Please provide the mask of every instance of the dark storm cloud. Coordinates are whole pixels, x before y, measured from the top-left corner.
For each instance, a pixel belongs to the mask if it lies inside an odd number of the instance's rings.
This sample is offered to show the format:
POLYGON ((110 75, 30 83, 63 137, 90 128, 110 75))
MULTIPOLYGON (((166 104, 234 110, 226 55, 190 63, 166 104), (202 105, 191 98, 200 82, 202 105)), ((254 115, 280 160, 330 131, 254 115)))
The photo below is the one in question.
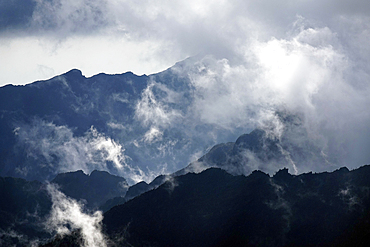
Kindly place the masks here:
POLYGON ((89 1, 85 0, 70 1, 64 0, 31 0, 19 1, 21 0, 10 1, 2 0, 0 3, 0 31, 16 32, 27 35, 43 35, 47 34, 60 37, 67 37, 72 34, 78 33, 83 34, 90 33, 105 27, 109 22, 109 15, 106 11, 106 1, 100 0, 89 1))
POLYGON ((75 1, 59 0, 38 0, 37 5, 33 14, 32 23, 31 27, 37 31, 55 31, 67 36, 74 33, 91 33, 107 25, 109 16, 106 12, 106 1, 102 0, 79 0, 75 1))
POLYGON ((13 1, 5 0, 0 0, 0 31, 15 29, 23 29, 29 26, 29 25, 32 20, 32 16, 34 11, 36 7, 36 0, 11 0, 13 1))

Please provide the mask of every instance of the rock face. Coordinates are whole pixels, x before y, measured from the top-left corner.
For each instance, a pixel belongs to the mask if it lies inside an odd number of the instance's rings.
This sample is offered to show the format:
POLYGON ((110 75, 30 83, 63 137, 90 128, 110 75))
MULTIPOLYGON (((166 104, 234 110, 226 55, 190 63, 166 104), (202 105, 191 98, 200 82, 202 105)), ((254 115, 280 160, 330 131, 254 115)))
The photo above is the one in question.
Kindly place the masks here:
POLYGON ((112 175, 107 172, 103 171, 94 171, 89 175, 84 174, 83 171, 79 170, 80 171, 58 174, 51 182, 59 185, 59 189, 66 195, 77 200, 86 200, 87 204, 86 205, 90 208, 97 208, 108 200, 116 197, 125 195, 128 187, 128 185, 125 179, 121 177, 112 175))
POLYGON ((198 174, 191 173, 178 177, 173 181, 165 183, 158 188, 143 194, 121 205, 114 207, 105 213, 103 222, 109 236, 123 245, 146 246, 366 246, 370 241, 367 234, 370 230, 369 222, 370 194, 370 166, 366 166, 350 171, 345 167, 333 172, 313 173, 290 175, 287 169, 281 170, 271 177, 263 172, 255 171, 249 176, 233 176, 219 169, 212 168, 198 174))

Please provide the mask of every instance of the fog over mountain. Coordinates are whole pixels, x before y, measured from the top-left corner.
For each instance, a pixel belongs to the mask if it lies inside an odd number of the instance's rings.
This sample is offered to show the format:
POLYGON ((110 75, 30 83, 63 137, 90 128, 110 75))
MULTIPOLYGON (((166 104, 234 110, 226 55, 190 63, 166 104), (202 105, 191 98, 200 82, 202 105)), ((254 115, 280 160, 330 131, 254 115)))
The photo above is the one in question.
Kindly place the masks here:
MULTIPOLYGON (((211 55, 199 55, 178 63, 166 71, 148 76, 137 76, 131 73, 116 75, 100 74, 86 79, 77 69, 46 81, 41 81, 21 87, 7 86, 1 88, 2 123, 2 157, 1 174, 41 180, 53 178, 57 173, 80 170, 89 173, 95 169, 109 171, 113 174, 124 176, 130 184, 144 180, 149 182, 158 175, 173 173, 201 157, 216 144, 234 141, 241 135, 257 128, 265 132, 260 138, 276 142, 276 152, 282 157, 272 162, 262 162, 253 151, 243 154, 245 158, 240 165, 246 167, 240 174, 247 175, 256 168, 273 174, 280 168, 287 167, 295 174, 311 171, 324 171, 346 166, 354 168, 367 163, 369 159, 368 145, 369 139, 368 87, 365 82, 356 85, 346 74, 348 61, 330 46, 314 47, 295 40, 285 44, 277 40, 268 43, 264 49, 258 48, 249 66, 232 66, 227 59, 217 60, 211 55), (284 53, 287 61, 294 60, 295 74, 288 77, 280 71, 290 71, 290 62, 281 61, 279 70, 263 70, 261 66, 268 67, 271 60, 262 60, 272 46, 284 53)), ((302 31, 310 38, 318 33, 302 31)))
MULTIPOLYGON (((157 189, 164 181, 171 189, 176 188, 176 176, 201 172, 210 167, 222 168, 232 175, 249 175, 257 169, 271 176, 284 167, 298 180, 300 174, 311 172, 330 172, 344 166, 351 170, 370 163, 370 83, 370 4, 364 0, 280 1, 267 0, 257 1, 172 1, 56 0, 24 0, 0 1, 0 176, 21 178, 13 189, 23 195, 26 187, 31 186, 37 198, 48 198, 47 207, 51 207, 56 221, 49 220, 49 230, 54 233, 68 232, 72 238, 80 236, 89 245, 106 246, 104 236, 100 235, 103 216, 101 212, 86 212, 80 194, 85 194, 85 188, 73 195, 75 186, 89 187, 97 174, 112 179, 114 189, 102 193, 98 186, 84 195, 89 207, 96 208, 111 198, 104 206, 104 211, 116 203, 124 203, 142 193, 157 189), (56 177, 66 176, 64 195, 56 186, 46 185, 56 177), (99 232, 98 239, 85 240, 91 231, 99 232), (68 179, 76 173, 79 180, 68 179), (78 219, 84 219, 92 224, 85 224, 78 219)), ((7 239, 17 238, 17 232, 5 232, 13 223, 10 219, 0 235, 7 239)), ((14 178, 3 178, 4 187, 9 187, 14 178)), ((37 212, 37 205, 30 203, 28 211, 37 212)), ((41 217, 48 217, 46 208, 41 217)))

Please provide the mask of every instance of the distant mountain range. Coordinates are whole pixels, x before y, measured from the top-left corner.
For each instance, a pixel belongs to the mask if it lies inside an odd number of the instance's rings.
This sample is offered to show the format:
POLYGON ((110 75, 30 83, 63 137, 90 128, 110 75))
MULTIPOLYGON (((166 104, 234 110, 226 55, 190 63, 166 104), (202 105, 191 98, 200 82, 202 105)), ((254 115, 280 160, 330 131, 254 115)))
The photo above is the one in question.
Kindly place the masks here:
POLYGON ((80 170, 89 173, 95 169, 108 171, 113 174, 124 176, 130 184, 143 180, 150 181, 163 172, 174 172, 188 164, 196 152, 203 152, 218 141, 208 136, 215 128, 211 126, 200 125, 185 115, 191 114, 188 108, 192 100, 190 79, 178 73, 180 64, 164 72, 149 76, 137 76, 130 72, 117 75, 99 74, 89 78, 84 77, 80 71, 75 69, 46 81, 40 81, 24 86, 16 86, 8 85, 0 88, 0 171, 0 175, 35 179, 42 181, 52 179, 57 173, 80 170))
MULTIPOLYGON (((236 140, 242 133, 250 133, 256 127, 249 123, 235 122, 232 127, 223 127, 207 120, 200 113, 207 115, 200 100, 205 95, 200 95, 192 77, 204 73, 206 64, 200 63, 198 57, 187 59, 160 73, 148 76, 137 76, 130 72, 114 75, 100 74, 87 78, 80 71, 75 69, 46 81, 39 81, 23 86, 8 85, 0 88, 0 175, 25 178, 29 180, 50 181, 59 173, 81 170, 88 174, 95 170, 104 170, 116 175, 124 177, 130 185, 144 180, 149 184, 157 175, 174 173, 196 160, 206 167, 220 165, 233 174, 248 174, 257 168, 271 174, 286 166, 293 172, 300 172, 333 170, 340 166, 334 162, 309 138, 299 115, 282 110, 274 113, 276 118, 285 125, 279 137, 272 135, 268 126, 239 138, 235 144, 218 144, 236 140), (252 143, 253 149, 247 147, 244 153, 238 153, 238 146, 243 145, 245 137, 259 143, 252 143), (213 148, 209 154, 197 160, 213 148), (231 162, 238 166, 226 166, 231 162)), ((195 162, 187 170, 195 171, 195 162)))

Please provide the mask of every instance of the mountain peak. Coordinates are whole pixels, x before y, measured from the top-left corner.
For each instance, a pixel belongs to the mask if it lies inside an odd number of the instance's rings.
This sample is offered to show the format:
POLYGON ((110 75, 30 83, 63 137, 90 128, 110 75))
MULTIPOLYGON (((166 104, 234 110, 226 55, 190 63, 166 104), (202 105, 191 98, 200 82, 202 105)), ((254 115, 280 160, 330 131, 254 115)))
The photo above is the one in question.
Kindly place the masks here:
POLYGON ((69 71, 64 74, 64 75, 68 76, 79 77, 84 77, 81 70, 77 69, 73 69, 69 71))
POLYGON ((289 175, 288 168, 284 167, 285 168, 281 169, 277 172, 276 173, 273 177, 273 178, 282 179, 292 176, 290 173, 289 175))
POLYGON ((343 173, 348 173, 349 171, 350 170, 346 167, 342 167, 338 169, 333 172, 342 173, 345 174, 343 173))

